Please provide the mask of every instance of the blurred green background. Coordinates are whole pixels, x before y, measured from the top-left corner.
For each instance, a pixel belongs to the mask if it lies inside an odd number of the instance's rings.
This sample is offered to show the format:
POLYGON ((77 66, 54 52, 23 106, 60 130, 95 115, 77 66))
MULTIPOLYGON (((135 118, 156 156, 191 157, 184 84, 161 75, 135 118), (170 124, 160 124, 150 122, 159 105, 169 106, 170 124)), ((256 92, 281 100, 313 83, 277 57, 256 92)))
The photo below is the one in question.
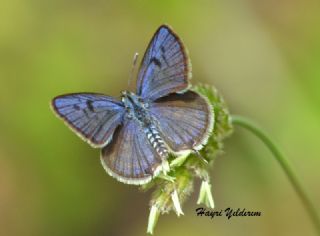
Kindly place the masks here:
MULTIPOLYGON (((151 0, 121 1, 96 0, 92 1, 4 0, 0 5, 0 235, 145 235, 147 225, 149 192, 143 194, 136 187, 119 183, 107 175, 100 164, 99 151, 91 148, 77 137, 56 118, 49 108, 49 102, 54 96, 71 92, 100 92, 115 96, 127 86, 133 55, 136 51, 142 54, 157 27, 163 23, 169 23, 182 38, 190 52, 193 68, 193 83, 201 82, 215 85, 224 96, 232 113, 242 114, 253 119, 267 130, 289 158, 319 210, 320 147, 319 143, 320 123, 320 2, 316 0, 284 0, 172 1, 155 1, 151 0)), ((160 217, 154 235, 313 235, 314 231, 307 215, 289 182, 269 152, 255 137, 243 130, 237 128, 234 134, 225 143, 225 154, 217 159, 212 171, 213 191, 216 209, 233 208, 245 208, 262 212, 262 217, 247 218, 241 217, 228 220, 223 217, 212 220, 195 216, 197 190, 183 207, 185 216, 179 218, 173 213, 160 217)))

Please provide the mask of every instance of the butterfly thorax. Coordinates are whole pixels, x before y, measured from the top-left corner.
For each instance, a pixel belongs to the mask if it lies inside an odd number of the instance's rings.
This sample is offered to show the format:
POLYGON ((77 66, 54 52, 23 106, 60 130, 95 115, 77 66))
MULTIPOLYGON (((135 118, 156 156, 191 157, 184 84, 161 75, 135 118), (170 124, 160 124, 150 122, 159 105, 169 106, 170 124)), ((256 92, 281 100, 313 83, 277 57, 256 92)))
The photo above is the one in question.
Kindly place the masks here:
POLYGON ((157 152, 163 158, 167 157, 168 153, 168 149, 165 144, 159 133, 158 129, 155 124, 156 123, 150 114, 148 109, 149 107, 149 103, 137 95, 131 92, 127 91, 123 91, 121 99, 125 107, 126 111, 126 115, 125 115, 127 119, 132 119, 138 122, 143 131, 147 137, 152 146, 157 152))
POLYGON ((143 126, 148 125, 151 123, 151 118, 148 111, 149 104, 142 99, 142 98, 135 94, 131 92, 127 91, 123 91, 122 94, 121 99, 125 107, 126 113, 126 117, 130 119, 133 119, 137 121, 143 125, 143 126))

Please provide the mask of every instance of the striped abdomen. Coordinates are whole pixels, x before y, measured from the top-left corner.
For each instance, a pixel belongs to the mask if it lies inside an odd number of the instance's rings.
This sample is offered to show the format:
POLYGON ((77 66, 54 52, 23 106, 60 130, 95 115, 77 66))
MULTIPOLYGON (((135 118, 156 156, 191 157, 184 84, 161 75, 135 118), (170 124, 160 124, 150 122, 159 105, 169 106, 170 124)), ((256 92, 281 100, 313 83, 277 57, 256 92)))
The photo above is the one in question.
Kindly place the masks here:
POLYGON ((149 141, 150 142, 152 146, 156 151, 162 158, 166 159, 168 155, 168 150, 163 140, 160 136, 155 126, 152 125, 146 129, 145 132, 149 141))

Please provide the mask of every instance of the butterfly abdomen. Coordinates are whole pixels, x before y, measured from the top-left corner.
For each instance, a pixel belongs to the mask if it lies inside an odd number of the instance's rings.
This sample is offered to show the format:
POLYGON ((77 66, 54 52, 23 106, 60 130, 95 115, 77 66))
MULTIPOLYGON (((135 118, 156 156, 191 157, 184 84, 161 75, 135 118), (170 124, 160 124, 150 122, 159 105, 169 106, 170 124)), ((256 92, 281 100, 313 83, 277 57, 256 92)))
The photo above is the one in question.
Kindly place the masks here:
POLYGON ((159 134, 159 133, 156 128, 152 124, 151 126, 145 129, 145 133, 147 136, 147 138, 152 146, 156 151, 162 158, 167 158, 168 154, 168 149, 165 144, 164 141, 159 134))

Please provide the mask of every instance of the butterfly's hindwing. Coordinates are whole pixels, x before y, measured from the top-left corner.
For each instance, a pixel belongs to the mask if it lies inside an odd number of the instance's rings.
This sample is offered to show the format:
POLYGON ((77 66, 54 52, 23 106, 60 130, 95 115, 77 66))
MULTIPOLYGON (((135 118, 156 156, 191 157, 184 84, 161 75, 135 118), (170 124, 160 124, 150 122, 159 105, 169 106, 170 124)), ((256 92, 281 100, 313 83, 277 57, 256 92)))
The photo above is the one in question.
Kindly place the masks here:
POLYGON ((167 26, 163 25, 157 31, 151 41, 146 51, 140 67, 137 83, 137 94, 145 99, 154 100, 169 94, 170 93, 179 92, 188 88, 188 81, 191 77, 191 67, 186 50, 178 36, 167 26))
POLYGON ((195 92, 191 91, 188 91, 182 94, 170 94, 170 95, 159 99, 150 105, 150 111, 156 120, 163 138, 170 148, 175 152, 182 152, 188 150, 199 149, 206 141, 210 132, 212 131, 213 125, 213 114, 211 110, 211 107, 207 101, 201 96, 195 92))
POLYGON ((130 184, 145 184, 151 180, 156 170, 162 162, 162 158, 157 151, 152 145, 148 139, 148 132, 145 131, 135 119, 125 119, 123 126, 120 126, 115 132, 113 139, 110 144, 103 148, 101 152, 101 162, 108 173, 122 182, 130 184))
POLYGON ((53 99, 52 106, 57 115, 63 119, 78 135, 94 147, 103 147, 109 142, 113 135, 114 131, 121 122, 125 111, 122 103, 111 97, 99 94, 83 93, 71 94, 59 96, 53 99))

